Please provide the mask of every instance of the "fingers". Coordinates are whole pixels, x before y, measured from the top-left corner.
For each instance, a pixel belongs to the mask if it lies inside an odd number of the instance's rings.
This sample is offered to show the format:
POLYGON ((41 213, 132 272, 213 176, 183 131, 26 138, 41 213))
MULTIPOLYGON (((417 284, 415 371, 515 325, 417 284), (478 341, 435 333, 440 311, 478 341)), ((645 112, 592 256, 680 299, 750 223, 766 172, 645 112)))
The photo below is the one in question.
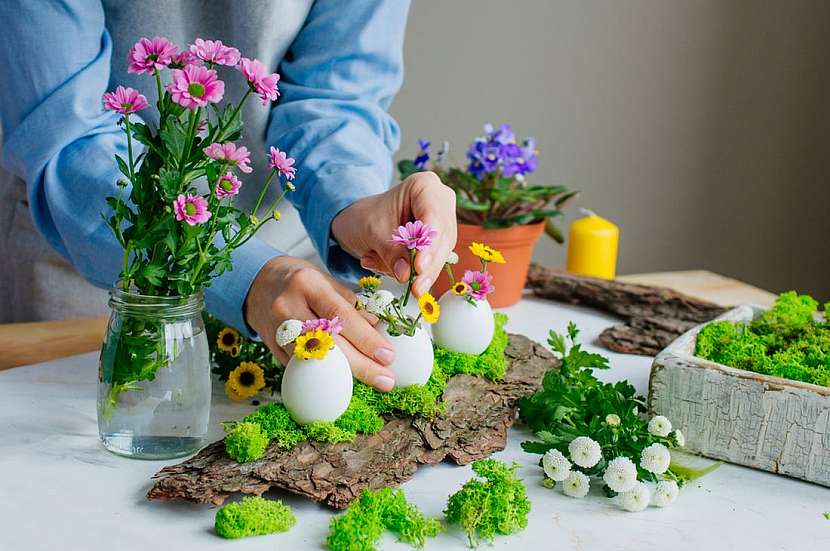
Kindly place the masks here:
POLYGON ((394 387, 394 374, 392 370, 373 361, 353 346, 351 342, 340 335, 336 335, 334 340, 344 353, 348 360, 352 371, 353 376, 362 382, 382 392, 387 392, 394 387))
MULTIPOLYGON (((283 293, 274 300, 271 309, 271 313, 275 322, 274 328, 278 328, 282 322, 289 319, 304 320, 312 319, 315 317, 312 311, 308 307, 304 298, 300 295, 288 293, 283 293)), ((289 344, 284 347, 278 345, 276 341, 275 331, 268 334, 261 335, 263 341, 282 364, 285 365, 290 357, 293 353, 293 344, 289 344)))
POLYGON ((418 276, 414 285, 414 291, 416 295, 420 295, 428 291, 431 286, 437 279, 443 267, 447 257, 456 245, 457 231, 455 209, 455 192, 450 188, 442 183, 433 172, 419 173, 420 178, 412 184, 411 197, 411 208, 414 217, 421 220, 435 229, 438 233, 430 249, 419 252, 415 259, 415 266, 418 276))
POLYGON ((318 287, 306 295, 309 302, 310 307, 318 317, 332 318, 336 316, 342 320, 344 329, 341 335, 346 339, 360 352, 366 356, 366 360, 375 364, 377 368, 391 364, 395 358, 394 348, 354 307, 354 299, 349 301, 336 291, 333 286, 329 285, 328 290, 324 287, 318 287))

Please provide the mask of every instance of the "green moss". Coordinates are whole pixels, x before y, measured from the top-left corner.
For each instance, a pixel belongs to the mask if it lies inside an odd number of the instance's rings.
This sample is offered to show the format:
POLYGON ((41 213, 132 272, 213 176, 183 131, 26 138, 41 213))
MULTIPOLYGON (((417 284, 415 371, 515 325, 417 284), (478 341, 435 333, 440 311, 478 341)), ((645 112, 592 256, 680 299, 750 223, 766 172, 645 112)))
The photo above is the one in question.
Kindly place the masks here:
POLYGON ((484 377, 492 381, 501 381, 505 376, 507 365, 504 353, 509 339, 504 327, 508 319, 504 313, 494 313, 495 329, 493 338, 487 349, 479 355, 466 354, 450 351, 436 344, 434 348, 436 362, 442 366, 446 374, 450 376, 461 373, 484 377))
POLYGON ((270 404, 262 406, 244 418, 242 423, 228 424, 233 430, 241 431, 231 439, 231 432, 226 437, 226 448, 233 458, 240 462, 254 460, 264 453, 268 441, 274 441, 282 449, 290 449, 305 440, 312 439, 335 444, 354 441, 358 434, 374 434, 380 431, 384 424, 383 416, 418 416, 433 418, 443 413, 444 406, 441 400, 450 374, 465 373, 500 380, 504 375, 507 364, 503 354, 509 338, 503 328, 507 320, 505 314, 495 313, 494 317, 496 325, 493 341, 486 351, 478 356, 453 353, 436 346, 436 362, 427 384, 394 389, 384 394, 369 386, 356 381, 354 385, 353 396, 348 409, 333 423, 313 423, 303 426, 297 424, 282 404, 270 404), (257 434, 264 435, 265 445, 260 437, 250 442, 242 439, 243 430, 235 428, 243 424, 256 425, 262 430, 259 434, 249 428, 244 429, 244 433, 252 438, 257 434), (242 450, 243 444, 251 448, 242 450))
POLYGON ((225 445, 226 451, 231 458, 240 463, 244 463, 252 461, 262 456, 268 444, 268 438, 263 432, 258 424, 247 422, 233 423, 233 427, 225 438, 225 445))
POLYGON ((236 538, 288 531, 297 521, 290 508, 279 501, 266 500, 260 497, 246 497, 241 502, 229 503, 218 510, 215 517, 215 530, 217 534, 225 538, 236 538))
POLYGON ((774 306, 748 324, 723 321, 707 325, 699 333, 696 342, 696 356, 740 369, 826 386, 830 386, 830 328, 826 321, 815 320, 818 303, 810 297, 790 291, 779 296, 774 306))
POLYGON ((459 491, 449 497, 445 516, 449 523, 458 524, 466 531, 470 547, 476 547, 478 537, 491 542, 496 534, 506 535, 514 533, 526 527, 530 505, 524 484, 515 475, 517 464, 511 466, 493 459, 475 461, 472 466, 475 473, 482 478, 469 480, 459 491))
POLYGON ((364 490, 360 498, 351 503, 346 513, 332 518, 327 544, 330 551, 374 551, 385 529, 399 536, 399 540, 419 548, 423 547, 427 537, 433 537, 441 531, 441 523, 436 519, 426 518, 415 505, 408 503, 402 490, 386 488, 375 492, 364 490))

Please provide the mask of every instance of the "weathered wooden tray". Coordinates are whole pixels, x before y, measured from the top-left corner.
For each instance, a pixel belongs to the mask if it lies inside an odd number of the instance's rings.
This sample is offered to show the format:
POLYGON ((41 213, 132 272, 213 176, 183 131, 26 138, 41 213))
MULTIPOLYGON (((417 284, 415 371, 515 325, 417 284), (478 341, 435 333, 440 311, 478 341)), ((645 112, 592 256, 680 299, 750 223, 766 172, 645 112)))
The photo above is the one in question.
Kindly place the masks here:
MULTIPOLYGON (((713 458, 798 478, 830 487, 830 388, 744 371, 702 359, 694 356, 696 336, 704 324, 685 333, 659 354, 653 362, 649 384, 649 407, 653 412, 666 416, 685 433, 687 450, 713 458)), ((744 305, 729 311, 716 320, 749 322, 764 309, 759 306, 744 305)))
POLYGON ((516 419, 516 401, 538 389, 546 371, 557 365, 557 360, 541 345, 519 335, 512 335, 505 351, 509 366, 504 380, 498 383, 467 375, 456 375, 449 380, 443 396, 447 413, 436 420, 391 418, 378 434, 358 437, 354 442, 335 445, 307 440, 287 452, 272 444, 261 459, 240 465, 226 455, 223 441, 214 442, 188 461, 162 469, 155 475, 156 481, 148 494, 148 499, 180 499, 200 503, 220 504, 232 493, 262 494, 271 488, 280 488, 336 508, 345 508, 364 488, 374 489, 401 484, 411 478, 420 465, 437 463, 447 459, 459 464, 466 464, 505 448, 507 431, 516 419))

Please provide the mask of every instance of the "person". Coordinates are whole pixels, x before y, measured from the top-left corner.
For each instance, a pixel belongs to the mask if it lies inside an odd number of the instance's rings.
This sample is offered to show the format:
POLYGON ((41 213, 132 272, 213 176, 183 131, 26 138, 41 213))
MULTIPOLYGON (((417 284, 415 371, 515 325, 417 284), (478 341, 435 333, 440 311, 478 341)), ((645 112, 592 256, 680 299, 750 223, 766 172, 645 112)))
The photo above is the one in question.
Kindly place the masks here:
MULTIPOLYGON (((0 253, 16 262, 14 270, 4 269, 2 286, 40 302, 85 301, 83 286, 67 287, 68 275, 57 277, 35 267, 46 253, 31 238, 19 239, 13 230, 28 213, 46 242, 94 285, 108 288, 116 279, 122 252, 101 217, 119 174, 113 155, 125 155, 126 144, 115 115, 102 110, 101 95, 119 84, 137 88, 149 98, 155 98, 154 80, 126 72, 128 51, 140 37, 163 36, 184 47, 197 37, 219 39, 281 73, 279 101, 268 109, 249 101, 244 110, 245 134, 242 144, 255 153, 262 175, 268 146, 277 145, 297 160, 296 189, 280 223, 235 252, 233 270, 218 277, 205 292, 208 311, 252 336, 259 335, 281 361, 289 355, 275 343, 275 330, 283 320, 339 316, 346 322, 340 343, 358 379, 384 392, 393 387, 394 349, 354 307, 354 295, 345 283, 370 270, 395 275, 401 282, 410 275, 406 252, 388 242, 394 227, 417 217, 440 231, 434 247, 417 255, 415 295, 425 292, 437 277, 456 237, 453 192, 432 173, 419 173, 388 189, 393 155, 399 144, 399 129, 387 110, 402 81, 402 52, 408 0, 216 0, 209 2, 85 0, 0 2, 0 126, 3 136, 1 166, 16 177, 2 185, 5 198, 26 194, 12 209, 0 207, 0 232, 5 240, 0 253), (310 241, 330 275, 310 262, 310 241)), ((239 98, 244 92, 243 79, 226 79, 226 97, 239 98)), ((241 204, 250 204, 259 191, 249 184, 241 204)))

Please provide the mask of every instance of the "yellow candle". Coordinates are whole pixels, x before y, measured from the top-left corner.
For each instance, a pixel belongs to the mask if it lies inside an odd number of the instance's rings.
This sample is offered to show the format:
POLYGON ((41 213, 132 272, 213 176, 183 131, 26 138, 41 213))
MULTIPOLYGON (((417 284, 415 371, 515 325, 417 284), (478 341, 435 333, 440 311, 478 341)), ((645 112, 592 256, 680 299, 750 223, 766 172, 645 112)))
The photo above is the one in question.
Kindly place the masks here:
POLYGON ((607 279, 613 279, 615 275, 618 247, 619 230, 616 225, 590 211, 583 209, 586 216, 573 222, 569 231, 567 262, 567 270, 573 273, 607 279))

